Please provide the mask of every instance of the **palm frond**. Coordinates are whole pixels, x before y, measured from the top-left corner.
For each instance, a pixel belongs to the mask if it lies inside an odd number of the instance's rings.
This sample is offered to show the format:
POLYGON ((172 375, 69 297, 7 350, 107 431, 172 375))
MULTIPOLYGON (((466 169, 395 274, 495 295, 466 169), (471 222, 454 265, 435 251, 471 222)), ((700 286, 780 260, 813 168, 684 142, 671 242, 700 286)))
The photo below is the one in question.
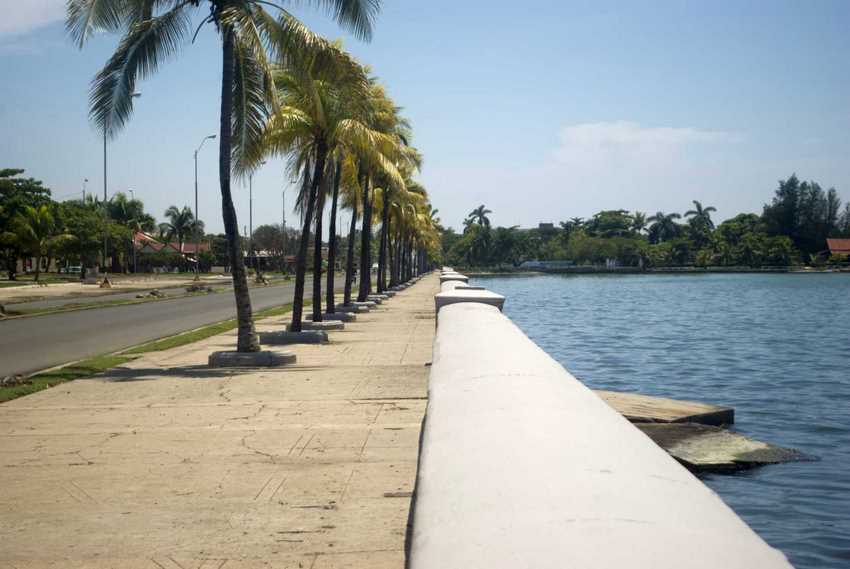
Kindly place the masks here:
POLYGON ((130 117, 133 106, 132 97, 137 79, 146 77, 154 73, 162 62, 176 53, 189 30, 190 20, 185 10, 186 2, 182 2, 162 15, 133 25, 103 69, 98 73, 92 83, 90 95, 90 116, 95 123, 107 136, 112 137, 120 130, 130 117))
POLYGON ((234 60, 233 103, 232 125, 233 139, 232 156, 233 170, 237 175, 244 176, 251 172, 262 159, 262 143, 266 122, 269 84, 264 67, 258 59, 258 54, 250 42, 246 42, 243 35, 236 34, 234 40, 234 60))

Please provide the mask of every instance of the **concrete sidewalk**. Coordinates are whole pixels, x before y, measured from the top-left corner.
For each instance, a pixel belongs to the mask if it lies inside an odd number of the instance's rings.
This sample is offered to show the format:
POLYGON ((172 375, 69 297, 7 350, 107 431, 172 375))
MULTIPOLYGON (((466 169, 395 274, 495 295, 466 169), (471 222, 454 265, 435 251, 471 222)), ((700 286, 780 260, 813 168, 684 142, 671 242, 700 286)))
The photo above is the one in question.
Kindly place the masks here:
MULTIPOLYGON (((433 296, 439 287, 432 275, 331 336, 331 344, 288 347, 298 355, 298 364, 278 370, 209 370, 204 364, 210 351, 234 346, 233 332, 168 352, 151 353, 101 378, 71 382, 0 406, 0 567, 20 569, 42 567, 82 568, 217 569, 252 568, 403 568, 404 540, 416 464, 434 330, 433 296)), ((258 326, 262 330, 282 327, 283 318, 258 326)))

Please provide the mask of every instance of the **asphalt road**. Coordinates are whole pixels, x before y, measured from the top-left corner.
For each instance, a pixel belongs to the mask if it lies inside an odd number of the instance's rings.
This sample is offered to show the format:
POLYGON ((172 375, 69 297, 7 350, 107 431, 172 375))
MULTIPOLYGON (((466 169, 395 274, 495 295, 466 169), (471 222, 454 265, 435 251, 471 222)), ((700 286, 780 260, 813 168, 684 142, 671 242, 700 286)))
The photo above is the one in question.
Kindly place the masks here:
MULTIPOLYGON (((119 350, 163 337, 235 317, 235 303, 232 293, 221 293, 129 305, 99 308, 0 321, 0 377, 20 373, 29 373, 68 362, 119 350)), ((292 302, 294 283, 284 285, 250 289, 254 311, 292 302)), ((307 279, 305 290, 309 296, 312 279, 307 279)))

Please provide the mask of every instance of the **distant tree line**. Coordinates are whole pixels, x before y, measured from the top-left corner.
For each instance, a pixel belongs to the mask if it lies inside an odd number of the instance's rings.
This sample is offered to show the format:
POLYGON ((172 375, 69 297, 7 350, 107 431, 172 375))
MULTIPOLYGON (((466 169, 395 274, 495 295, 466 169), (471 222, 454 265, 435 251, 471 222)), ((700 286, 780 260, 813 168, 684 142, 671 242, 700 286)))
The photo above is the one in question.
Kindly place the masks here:
MULTIPOLYGON (((34 259, 33 269, 38 279, 43 267, 51 266, 55 259, 61 267, 77 265, 91 269, 97 266, 114 273, 134 271, 133 237, 136 232, 144 232, 160 243, 173 243, 180 249, 196 240, 210 243, 210 250, 200 252, 200 270, 207 271, 212 265, 229 266, 226 236, 205 233, 203 222, 196 219, 191 208, 171 206, 164 213, 164 221, 158 223, 154 216, 146 211, 142 201, 117 191, 106 203, 93 194, 66 201, 54 201, 50 190, 39 180, 22 176, 24 169, 0 169, 0 266, 9 280, 15 280, 19 259, 34 259), (104 259, 104 238, 106 238, 107 253, 104 259)), ((285 239, 280 225, 263 225, 255 229, 253 242, 255 251, 262 251, 272 257, 273 264, 282 269, 284 256, 296 254, 301 231, 287 227, 285 239)), ((190 268, 186 258, 175 249, 165 248, 158 252, 137 257, 135 265, 141 272, 157 268, 186 270, 190 268)), ((249 239, 243 238, 243 249, 247 254, 249 239)))
POLYGON ((487 215, 493 213, 483 205, 470 212, 465 221, 463 233, 444 228, 442 241, 444 257, 449 264, 464 266, 517 266, 524 261, 569 261, 579 265, 602 265, 612 261, 621 266, 649 267, 696 266, 783 266, 806 263, 846 262, 848 259, 830 258, 826 242, 827 237, 850 237, 850 204, 843 206, 834 187, 824 191, 817 182, 801 181, 794 175, 780 182, 771 202, 765 205, 761 214, 743 213, 716 225, 711 215, 716 209, 696 201, 684 214, 659 212, 652 215, 620 209, 600 211, 589 219, 575 217, 558 224, 541 224, 538 228, 492 227, 487 215))

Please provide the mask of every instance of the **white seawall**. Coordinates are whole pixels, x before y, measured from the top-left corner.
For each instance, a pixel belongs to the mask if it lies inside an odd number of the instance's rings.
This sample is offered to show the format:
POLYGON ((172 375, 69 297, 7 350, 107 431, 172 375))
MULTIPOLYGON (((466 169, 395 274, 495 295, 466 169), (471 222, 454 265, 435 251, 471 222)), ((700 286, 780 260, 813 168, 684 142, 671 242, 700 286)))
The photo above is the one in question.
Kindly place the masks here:
POLYGON ((549 569, 576 568, 767 569, 791 567, 782 553, 768 546, 713 492, 540 349, 496 307, 472 300, 441 306, 434 346, 427 410, 414 503, 414 511, 408 563, 411 569, 549 569))

